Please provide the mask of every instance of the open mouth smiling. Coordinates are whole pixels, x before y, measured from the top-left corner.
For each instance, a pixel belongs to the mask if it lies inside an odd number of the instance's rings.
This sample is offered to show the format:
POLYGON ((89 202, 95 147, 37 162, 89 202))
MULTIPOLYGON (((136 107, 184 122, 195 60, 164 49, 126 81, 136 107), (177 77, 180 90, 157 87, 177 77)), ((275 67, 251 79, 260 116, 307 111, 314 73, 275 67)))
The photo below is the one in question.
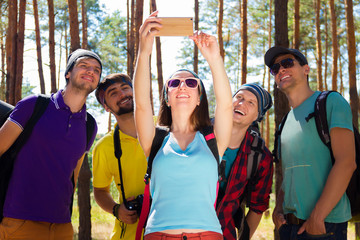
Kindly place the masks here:
POLYGON ((247 115, 243 112, 244 111, 239 110, 235 110, 234 112, 243 116, 247 115))

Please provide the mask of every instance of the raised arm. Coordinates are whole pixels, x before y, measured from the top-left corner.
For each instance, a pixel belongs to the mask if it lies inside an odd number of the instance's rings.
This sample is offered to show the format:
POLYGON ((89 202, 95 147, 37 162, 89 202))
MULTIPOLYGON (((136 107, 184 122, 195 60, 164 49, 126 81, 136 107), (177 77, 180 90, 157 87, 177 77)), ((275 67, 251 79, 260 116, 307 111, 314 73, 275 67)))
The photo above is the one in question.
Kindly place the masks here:
POLYGON ((193 39, 196 44, 204 57, 208 63, 210 67, 213 79, 213 84, 216 101, 214 130, 217 140, 219 153, 221 157, 228 146, 230 139, 231 135, 232 123, 232 117, 233 111, 231 90, 228 77, 225 71, 223 60, 220 54, 219 46, 215 37, 201 32, 197 31, 189 38, 193 39))
POLYGON ((150 67, 149 63, 154 41, 154 36, 159 31, 154 28, 161 28, 160 19, 156 18, 157 11, 151 14, 144 22, 139 31, 139 50, 134 75, 134 85, 135 107, 135 120, 138 137, 146 157, 149 157, 152 141, 155 133, 150 96, 150 67))

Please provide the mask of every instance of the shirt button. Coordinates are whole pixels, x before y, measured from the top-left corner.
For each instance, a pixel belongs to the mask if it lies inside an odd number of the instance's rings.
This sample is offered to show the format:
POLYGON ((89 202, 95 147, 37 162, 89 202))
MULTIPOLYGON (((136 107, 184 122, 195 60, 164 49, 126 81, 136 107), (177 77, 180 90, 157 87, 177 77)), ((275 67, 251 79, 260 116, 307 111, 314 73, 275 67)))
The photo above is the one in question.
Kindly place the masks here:
POLYGON ((71 125, 71 124, 68 125, 70 129, 71 125))

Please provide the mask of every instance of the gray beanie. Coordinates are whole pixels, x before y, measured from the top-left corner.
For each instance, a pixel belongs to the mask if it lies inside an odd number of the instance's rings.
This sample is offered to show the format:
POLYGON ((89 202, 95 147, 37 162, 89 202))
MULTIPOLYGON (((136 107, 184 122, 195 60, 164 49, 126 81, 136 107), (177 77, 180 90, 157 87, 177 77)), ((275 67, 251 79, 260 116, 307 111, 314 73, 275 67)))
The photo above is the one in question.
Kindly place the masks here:
MULTIPOLYGON (((66 77, 67 73, 72 69, 75 64, 76 60, 82 57, 89 57, 93 58, 99 62, 102 71, 102 63, 100 57, 94 52, 88 50, 82 49, 77 49, 68 56, 66 69, 65 72, 65 77, 67 82, 68 80, 66 77)), ((101 74, 100 72, 100 76, 101 78, 101 74)))
POLYGON ((258 103, 258 113, 259 111, 258 117, 256 121, 260 122, 263 118, 266 112, 271 108, 272 104, 272 98, 269 92, 268 92, 263 88, 257 84, 253 83, 249 83, 241 86, 236 92, 233 96, 234 96, 241 90, 247 90, 254 94, 256 96, 258 103))

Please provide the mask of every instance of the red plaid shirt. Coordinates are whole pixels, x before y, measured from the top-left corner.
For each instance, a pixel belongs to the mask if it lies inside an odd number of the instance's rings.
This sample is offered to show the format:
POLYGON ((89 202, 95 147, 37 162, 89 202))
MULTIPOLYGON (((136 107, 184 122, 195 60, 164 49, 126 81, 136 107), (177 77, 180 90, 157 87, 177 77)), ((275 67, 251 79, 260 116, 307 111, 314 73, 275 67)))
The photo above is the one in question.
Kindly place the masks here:
MULTIPOLYGON (((217 214, 222 227, 224 238, 226 240, 236 239, 236 234, 234 216, 235 214, 241 206, 241 200, 245 198, 243 195, 247 185, 248 185, 247 174, 247 166, 248 156, 251 151, 251 143, 257 136, 251 135, 248 130, 238 152, 237 156, 231 168, 224 196, 220 200, 217 209, 217 214)), ((273 175, 273 158, 268 148, 264 147, 262 157, 259 163, 255 176, 255 184, 251 193, 249 205, 250 210, 260 214, 264 212, 269 207, 269 195, 271 190, 273 175)))

